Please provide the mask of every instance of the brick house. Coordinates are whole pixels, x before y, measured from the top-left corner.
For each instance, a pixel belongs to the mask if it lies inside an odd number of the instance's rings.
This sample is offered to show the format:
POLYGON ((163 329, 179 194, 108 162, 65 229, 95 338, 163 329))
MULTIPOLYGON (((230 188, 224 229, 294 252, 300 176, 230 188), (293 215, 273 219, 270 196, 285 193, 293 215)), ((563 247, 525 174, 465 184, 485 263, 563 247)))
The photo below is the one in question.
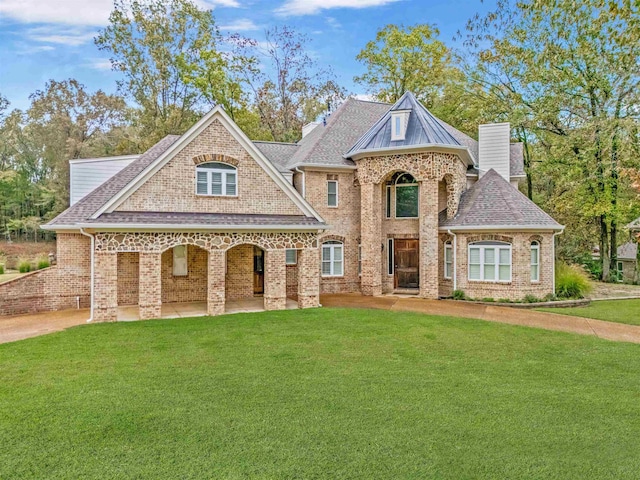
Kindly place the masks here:
POLYGON ((517 182, 524 176, 522 145, 510 143, 510 124, 481 125, 477 142, 434 116, 408 92, 394 105, 348 99, 323 123, 306 125, 300 143, 251 142, 220 107, 213 110, 182 136, 168 136, 142 155, 109 159, 76 162, 71 171, 72 206, 42 228, 57 231, 58 266, 6 289, 0 285, 0 299, 20 310, 19 290, 32 292, 34 309, 55 309, 91 305, 94 321, 116 321, 120 305, 138 305, 140 318, 159 317, 163 303, 205 302, 208 314, 224 314, 226 303, 247 298, 262 298, 264 310, 283 309, 292 302, 300 308, 317 307, 321 293, 352 292, 375 295, 399 291, 437 300, 462 289, 468 296, 519 299, 530 293, 540 298, 554 291, 554 236, 564 228, 517 190, 517 182))

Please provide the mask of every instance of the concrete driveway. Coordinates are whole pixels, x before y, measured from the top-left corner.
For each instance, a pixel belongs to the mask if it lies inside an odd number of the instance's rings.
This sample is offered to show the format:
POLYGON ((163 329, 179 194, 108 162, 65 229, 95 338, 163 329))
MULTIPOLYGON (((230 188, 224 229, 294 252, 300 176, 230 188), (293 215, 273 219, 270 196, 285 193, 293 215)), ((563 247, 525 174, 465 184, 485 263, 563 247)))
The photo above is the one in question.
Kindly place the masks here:
POLYGON ((69 327, 79 325, 85 324, 90 315, 89 309, 76 309, 51 312, 44 312, 35 314, 11 316, 0 317, 0 343, 5 343, 37 336, 63 330, 69 327))
POLYGON ((321 305, 328 307, 366 308, 383 309, 393 311, 409 311, 435 315, 467 318, 567 332, 593 336, 609 340, 636 343, 640 343, 640 326, 629 325, 579 317, 498 306, 492 306, 473 304, 465 302, 445 300, 427 300, 414 297, 408 297, 391 295, 376 297, 366 297, 359 294, 331 294, 321 296, 321 305))

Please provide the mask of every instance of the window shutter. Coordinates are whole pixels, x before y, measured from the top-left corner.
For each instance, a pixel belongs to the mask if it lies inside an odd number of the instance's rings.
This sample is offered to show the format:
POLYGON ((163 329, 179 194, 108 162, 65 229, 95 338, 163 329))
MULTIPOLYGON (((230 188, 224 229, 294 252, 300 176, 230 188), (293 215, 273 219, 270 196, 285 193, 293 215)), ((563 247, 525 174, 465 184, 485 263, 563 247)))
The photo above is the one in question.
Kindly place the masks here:
POLYGON ((214 195, 222 195, 222 174, 219 172, 211 172, 211 194, 214 195))
POLYGON ((207 178, 207 172, 202 171, 198 171, 197 174, 197 194, 205 195, 208 193, 207 178))

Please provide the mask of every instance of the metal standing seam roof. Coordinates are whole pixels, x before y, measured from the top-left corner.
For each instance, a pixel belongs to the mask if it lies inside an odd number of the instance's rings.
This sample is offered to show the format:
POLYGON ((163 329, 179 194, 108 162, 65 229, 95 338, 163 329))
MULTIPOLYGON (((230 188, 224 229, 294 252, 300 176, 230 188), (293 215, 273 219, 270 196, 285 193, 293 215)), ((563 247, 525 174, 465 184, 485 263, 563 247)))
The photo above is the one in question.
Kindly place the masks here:
POLYGON ((557 230, 564 228, 527 197, 514 187, 499 174, 492 169, 485 174, 468 190, 462 194, 457 214, 451 219, 446 219, 446 210, 439 213, 439 227, 465 227, 502 226, 506 228, 517 226, 532 227, 537 226, 557 230))

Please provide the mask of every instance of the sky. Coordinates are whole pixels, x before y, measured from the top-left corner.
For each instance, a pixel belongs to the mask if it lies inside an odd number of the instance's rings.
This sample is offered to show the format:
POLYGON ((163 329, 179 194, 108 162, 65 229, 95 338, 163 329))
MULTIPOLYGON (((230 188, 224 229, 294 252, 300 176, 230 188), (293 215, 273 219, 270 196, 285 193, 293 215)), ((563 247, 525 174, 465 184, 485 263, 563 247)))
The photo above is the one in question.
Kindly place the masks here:
MULTIPOLYGON (((331 66, 339 81, 350 93, 365 94, 364 87, 354 84, 353 77, 363 73, 365 68, 354 59, 368 41, 374 39, 377 30, 388 24, 413 25, 419 23, 435 24, 441 32, 440 39, 452 47, 461 46, 452 39, 459 30, 463 30, 467 20, 477 13, 485 13, 496 5, 492 0, 220 0, 195 0, 200 6, 211 9, 222 33, 237 33, 260 40, 264 38, 264 30, 275 25, 286 25, 308 35, 310 55, 320 64, 331 66)), ((93 38, 99 30, 107 25, 113 0, 0 0, 0 93, 10 101, 12 108, 28 108, 30 93, 43 88, 49 79, 62 80, 75 77, 92 92, 101 89, 108 93, 115 93, 118 74, 111 71, 108 56, 94 45, 93 38)))

